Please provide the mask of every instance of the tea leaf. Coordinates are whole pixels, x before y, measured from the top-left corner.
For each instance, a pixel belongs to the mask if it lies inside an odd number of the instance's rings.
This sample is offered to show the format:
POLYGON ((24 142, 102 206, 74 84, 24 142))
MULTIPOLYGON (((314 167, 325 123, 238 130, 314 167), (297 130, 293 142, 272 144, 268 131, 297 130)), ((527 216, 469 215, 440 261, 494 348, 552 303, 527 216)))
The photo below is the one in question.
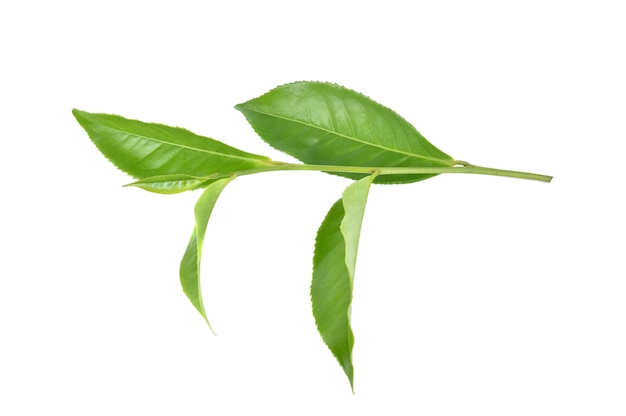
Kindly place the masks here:
POLYGON ((152 192, 162 194, 173 194, 196 189, 208 184, 212 180, 216 180, 209 177, 197 177, 186 175, 162 175, 160 176, 151 176, 126 185, 127 186, 134 186, 152 192))
POLYGON ((110 161, 123 171, 138 179, 166 175, 187 175, 197 177, 204 177, 217 172, 227 174, 242 170, 259 168, 274 165, 269 158, 245 152, 212 139, 197 135, 186 129, 128 119, 114 115, 88 113, 74 109, 73 114, 97 147, 110 161))
POLYGON ((375 175, 371 175, 349 185, 343 193, 342 197, 333 205, 319 228, 316 239, 311 294, 313 313, 318 329, 324 341, 340 364, 353 387, 353 375, 352 352, 354 340, 350 322, 353 283, 360 231, 369 189, 375 175))
POLYGON ((196 224, 180 265, 180 279, 183 290, 193 305, 204 318, 211 329, 213 331, 206 315, 201 293, 200 270, 200 265, 202 254, 202 248, 206 230, 211 213, 220 194, 224 188, 234 177, 230 177, 217 180, 206 187, 196 204, 194 211, 196 224))
MULTIPOLYGON (((361 94, 335 84, 316 82, 299 82, 280 86, 259 97, 235 106, 243 114, 261 138, 277 149, 293 156, 306 164, 381 167, 449 167, 455 164, 454 160, 431 144, 410 124, 396 113, 361 94)), ((436 174, 396 174, 377 176, 375 183, 405 183, 418 181, 431 177, 436 174)), ((364 174, 340 173, 340 175, 355 179, 362 178, 364 174)))

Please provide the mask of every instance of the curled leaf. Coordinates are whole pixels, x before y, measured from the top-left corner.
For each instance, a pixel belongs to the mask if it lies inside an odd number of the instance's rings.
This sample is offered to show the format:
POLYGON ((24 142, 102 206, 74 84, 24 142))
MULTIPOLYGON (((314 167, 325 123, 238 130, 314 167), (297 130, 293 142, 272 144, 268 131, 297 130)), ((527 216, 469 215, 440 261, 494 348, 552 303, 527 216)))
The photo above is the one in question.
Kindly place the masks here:
POLYGON ((353 183, 346 188, 341 198, 332 206, 319 229, 316 238, 311 289, 312 308, 318 330, 324 341, 338 361, 353 387, 354 370, 352 360, 352 352, 354 340, 350 319, 353 283, 361 226, 370 186, 374 179, 374 174, 353 183))
POLYGON ((203 317, 213 332, 213 330, 206 315, 202 298, 200 275, 200 266, 202 254, 202 248, 206 230, 211 213, 220 194, 225 187, 234 177, 227 178, 219 179, 209 184, 203 192, 196 204, 194 209, 195 219, 195 226, 191 237, 181 262, 180 267, 180 279, 183 290, 193 305, 203 317))

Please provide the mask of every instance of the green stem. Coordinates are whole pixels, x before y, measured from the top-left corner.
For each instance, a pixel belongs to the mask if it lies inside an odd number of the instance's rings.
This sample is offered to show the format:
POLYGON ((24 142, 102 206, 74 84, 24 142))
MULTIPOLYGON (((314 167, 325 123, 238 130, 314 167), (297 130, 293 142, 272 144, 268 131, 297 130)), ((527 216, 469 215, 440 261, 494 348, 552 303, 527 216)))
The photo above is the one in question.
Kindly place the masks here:
POLYGON ((380 175, 417 174, 465 173, 466 174, 479 174, 496 176, 509 177, 548 182, 552 181, 552 176, 523 172, 490 168, 472 165, 466 162, 456 161, 455 165, 461 166, 441 167, 366 167, 319 165, 295 164, 276 162, 276 166, 261 169, 265 171, 296 170, 301 171, 317 171, 337 173, 357 173, 370 174, 375 171, 380 175))
POLYGON ((225 174, 223 173, 218 173, 205 177, 204 179, 215 179, 232 175, 239 176, 243 176, 258 173, 276 171, 317 171, 333 173, 354 173, 368 175, 375 173, 380 175, 434 174, 451 173, 477 174, 525 179, 546 182, 552 181, 552 176, 523 172, 482 167, 473 165, 463 161, 454 161, 453 166, 443 167, 372 167, 350 166, 323 165, 305 164, 294 164, 282 162, 274 162, 268 166, 225 174))

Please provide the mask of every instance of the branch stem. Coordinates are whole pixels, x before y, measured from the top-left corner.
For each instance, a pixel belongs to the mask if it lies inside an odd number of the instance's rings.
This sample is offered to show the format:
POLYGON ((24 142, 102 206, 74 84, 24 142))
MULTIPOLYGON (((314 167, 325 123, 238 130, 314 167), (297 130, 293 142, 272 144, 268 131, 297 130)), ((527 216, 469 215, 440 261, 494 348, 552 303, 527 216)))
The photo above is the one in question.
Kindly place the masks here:
MULTIPOLYGON (((377 170, 379 175, 418 174, 431 174, 454 173, 477 174, 525 179, 546 182, 552 181, 552 176, 523 172, 482 167, 459 161, 455 166, 445 167, 366 167, 323 165, 296 164, 276 162, 274 166, 257 170, 260 171, 279 171, 283 170, 296 171, 318 171, 334 173, 355 173, 370 174, 377 170)), ((242 172, 239 174, 246 174, 249 172, 242 172)))

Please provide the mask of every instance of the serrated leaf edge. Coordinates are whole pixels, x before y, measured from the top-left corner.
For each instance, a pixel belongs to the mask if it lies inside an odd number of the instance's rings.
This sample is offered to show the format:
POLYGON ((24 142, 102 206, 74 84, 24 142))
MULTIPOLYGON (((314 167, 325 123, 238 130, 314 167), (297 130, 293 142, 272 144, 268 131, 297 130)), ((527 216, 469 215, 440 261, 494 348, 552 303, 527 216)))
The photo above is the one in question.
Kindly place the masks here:
MULTIPOLYGON (((361 227, 370 187, 377 175, 375 173, 352 183, 345 189, 340 199, 334 203, 324 219, 316 237, 314 257, 314 271, 316 266, 316 261, 318 254, 317 248, 320 243, 320 231, 329 218, 337 204, 341 204, 344 211, 343 216, 339 225, 339 231, 342 235, 344 252, 343 257, 349 283, 349 302, 346 309, 348 328, 348 344, 349 362, 344 364, 326 342, 325 335, 322 331, 316 315, 314 314, 316 326, 324 342, 335 357, 344 371, 349 380, 352 391, 354 392, 354 369, 352 359, 352 351, 354 343, 354 338, 351 326, 351 313, 352 295, 357 254, 361 227), (358 191, 360 187, 365 187, 359 191, 363 193, 360 200, 364 201, 359 205, 363 208, 358 212, 354 212, 352 204, 346 204, 346 201, 353 198, 353 193, 358 191), (354 224, 354 220, 357 220, 357 224, 354 224)), ((315 304, 313 293, 313 283, 312 281, 311 292, 311 299, 314 306, 315 304)), ((313 309, 315 313, 315 305, 313 309)))

